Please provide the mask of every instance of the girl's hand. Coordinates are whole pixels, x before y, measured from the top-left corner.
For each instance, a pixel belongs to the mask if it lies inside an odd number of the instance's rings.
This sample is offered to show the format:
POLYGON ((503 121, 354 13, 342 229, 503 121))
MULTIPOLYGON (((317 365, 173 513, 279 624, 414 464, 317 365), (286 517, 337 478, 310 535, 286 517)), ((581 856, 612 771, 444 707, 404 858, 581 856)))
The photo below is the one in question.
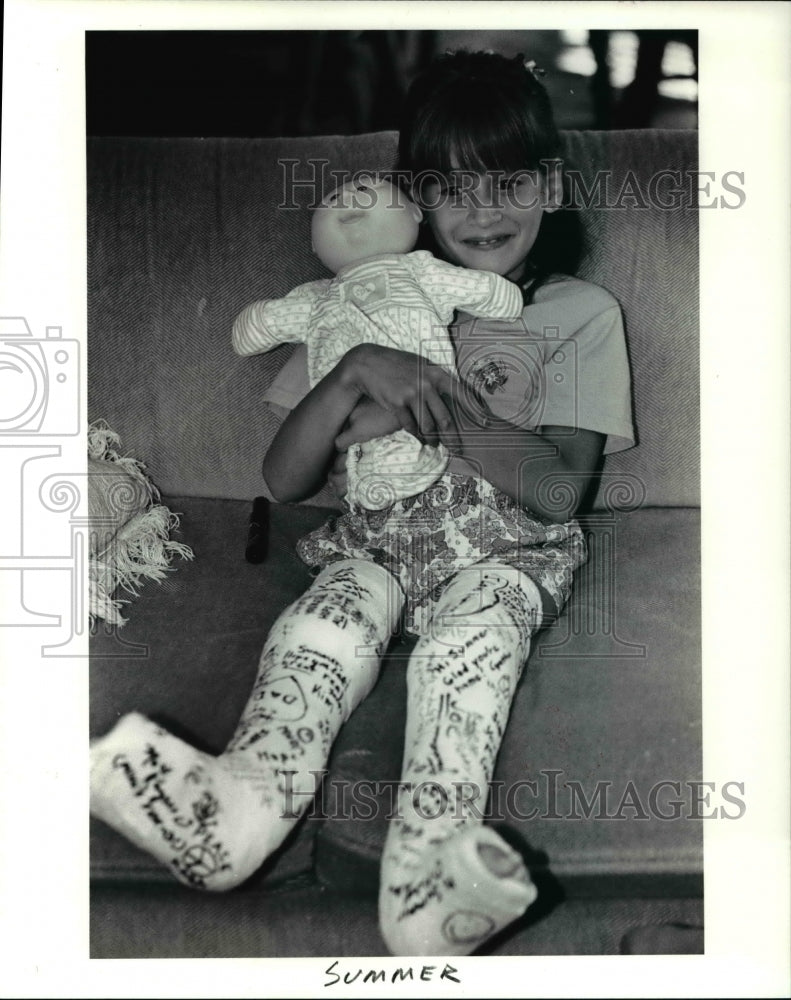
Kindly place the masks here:
POLYGON ((344 452, 353 444, 365 442, 377 437, 385 436, 400 429, 401 425, 394 414, 384 409, 379 404, 368 398, 364 398, 359 401, 350 415, 343 429, 335 440, 336 449, 340 452, 344 452))
POLYGON ((344 382, 372 400, 397 420, 397 426, 402 427, 422 440, 432 443, 440 440, 451 448, 457 433, 453 416, 442 397, 442 393, 452 396, 456 380, 442 368, 432 364, 416 354, 370 344, 363 344, 351 349, 340 362, 344 382))
POLYGON ((340 434, 335 438, 335 446, 338 453, 328 474, 328 484, 337 497, 342 499, 348 488, 346 469, 346 452, 352 445, 368 441, 374 438, 387 435, 399 429, 401 425, 395 415, 385 410, 371 399, 364 397, 356 405, 340 434))
POLYGON ((346 470, 346 451, 338 453, 335 460, 330 469, 327 478, 328 484, 335 495, 340 499, 344 497, 348 488, 348 482, 346 470))

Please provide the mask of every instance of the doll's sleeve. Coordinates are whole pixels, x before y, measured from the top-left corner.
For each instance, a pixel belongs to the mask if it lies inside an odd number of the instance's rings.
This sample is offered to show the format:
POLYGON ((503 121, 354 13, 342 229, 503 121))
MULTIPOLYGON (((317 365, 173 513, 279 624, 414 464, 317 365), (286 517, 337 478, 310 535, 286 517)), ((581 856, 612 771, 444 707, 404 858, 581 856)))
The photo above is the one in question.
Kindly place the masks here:
POLYGON ((423 252, 413 254, 422 286, 434 303, 440 314, 451 316, 457 308, 474 316, 505 320, 516 320, 522 315, 523 297, 520 287, 495 273, 459 267, 436 259, 430 254, 423 252))
POLYGON ((234 350, 241 355, 251 355, 263 353, 283 343, 304 342, 309 328, 310 316, 315 305, 328 283, 324 280, 300 285, 283 298, 257 301, 245 307, 233 323, 232 338, 234 350))

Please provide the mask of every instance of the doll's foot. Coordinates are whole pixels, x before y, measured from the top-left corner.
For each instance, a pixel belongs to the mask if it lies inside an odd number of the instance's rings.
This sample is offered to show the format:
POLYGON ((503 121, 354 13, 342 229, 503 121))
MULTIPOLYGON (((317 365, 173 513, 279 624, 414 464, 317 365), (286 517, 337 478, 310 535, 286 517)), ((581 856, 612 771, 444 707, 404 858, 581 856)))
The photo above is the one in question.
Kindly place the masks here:
POLYGON ((401 856, 385 854, 380 895, 380 927, 387 946, 393 955, 466 955, 478 948, 488 939, 521 915, 536 898, 537 891, 520 856, 490 828, 479 826, 453 835, 437 847, 430 848, 413 863, 404 851, 401 856))
POLYGON ((278 814, 276 789, 268 789, 260 773, 256 777, 233 769, 233 757, 216 757, 200 752, 135 712, 123 717, 109 733, 91 744, 90 800, 92 813, 169 867, 179 880, 191 886, 219 891, 235 887, 252 874, 283 839, 291 825, 278 814))

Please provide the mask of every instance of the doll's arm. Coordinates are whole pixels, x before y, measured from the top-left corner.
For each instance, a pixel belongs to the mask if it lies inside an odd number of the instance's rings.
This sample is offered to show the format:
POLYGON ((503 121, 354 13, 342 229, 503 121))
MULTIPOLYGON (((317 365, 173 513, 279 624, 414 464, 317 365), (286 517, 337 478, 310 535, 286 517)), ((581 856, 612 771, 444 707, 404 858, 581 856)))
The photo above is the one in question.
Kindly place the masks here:
POLYGON ((242 311, 234 322, 232 332, 233 347, 237 354, 248 356, 265 352, 283 343, 304 342, 308 330, 311 313, 315 304, 327 285, 327 280, 302 284, 283 298, 252 302, 242 311))
POLYGON ((505 320, 516 320, 521 316, 523 307, 523 296, 520 288, 509 280, 492 272, 463 268, 438 260, 426 252, 418 252, 411 255, 416 276, 425 292, 431 298, 440 315, 452 316, 454 309, 460 309, 474 316, 505 320))

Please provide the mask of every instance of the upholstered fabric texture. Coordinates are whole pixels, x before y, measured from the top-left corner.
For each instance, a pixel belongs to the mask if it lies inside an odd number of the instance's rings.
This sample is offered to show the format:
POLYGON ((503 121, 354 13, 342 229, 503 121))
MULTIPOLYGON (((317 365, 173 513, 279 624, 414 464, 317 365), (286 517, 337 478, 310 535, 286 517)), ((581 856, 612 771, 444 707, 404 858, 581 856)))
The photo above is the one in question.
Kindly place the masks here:
MULTIPOLYGON (((318 193, 336 186, 331 172, 393 167, 396 137, 392 132, 360 136, 310 139, 90 139, 88 146, 88 222, 89 308, 89 416, 105 418, 119 432, 130 452, 142 456, 163 493, 244 499, 261 492, 260 464, 277 423, 261 402, 261 394, 292 348, 253 358, 235 357, 229 335, 234 316, 253 299, 281 296, 301 282, 328 275, 309 248, 310 205, 318 193)), ((579 211, 587 247, 578 274, 613 291, 623 307, 634 381, 634 412, 640 447, 608 459, 598 503, 615 481, 626 482, 642 505, 689 506, 699 503, 698 451, 697 214, 687 198, 672 208, 667 185, 651 185, 661 170, 690 171, 696 168, 697 135, 690 132, 565 133, 565 159, 596 195, 579 211)), ((330 502, 326 492, 314 502, 330 502)))
MULTIPOLYGON (((366 962, 347 961, 333 971, 352 976, 361 968, 360 982, 370 969, 381 969, 385 946, 378 929, 376 900, 330 892, 320 886, 306 885, 280 892, 271 888, 265 893, 244 890, 228 895, 200 895, 183 887, 94 886, 91 893, 91 958, 276 958, 324 956, 325 960, 316 971, 316 984, 339 985, 331 974, 322 974, 335 961, 347 956, 374 956, 366 962)), ((508 934, 489 941, 481 953, 496 955, 619 955, 625 935, 643 926, 703 925, 703 904, 701 899, 593 899, 563 902, 550 913, 526 917, 508 934)), ((401 965, 414 968, 412 989, 419 980, 422 965, 418 959, 401 965)), ((438 981, 443 963, 435 966, 432 981, 438 981)), ((386 963, 391 976, 395 964, 386 963)))

